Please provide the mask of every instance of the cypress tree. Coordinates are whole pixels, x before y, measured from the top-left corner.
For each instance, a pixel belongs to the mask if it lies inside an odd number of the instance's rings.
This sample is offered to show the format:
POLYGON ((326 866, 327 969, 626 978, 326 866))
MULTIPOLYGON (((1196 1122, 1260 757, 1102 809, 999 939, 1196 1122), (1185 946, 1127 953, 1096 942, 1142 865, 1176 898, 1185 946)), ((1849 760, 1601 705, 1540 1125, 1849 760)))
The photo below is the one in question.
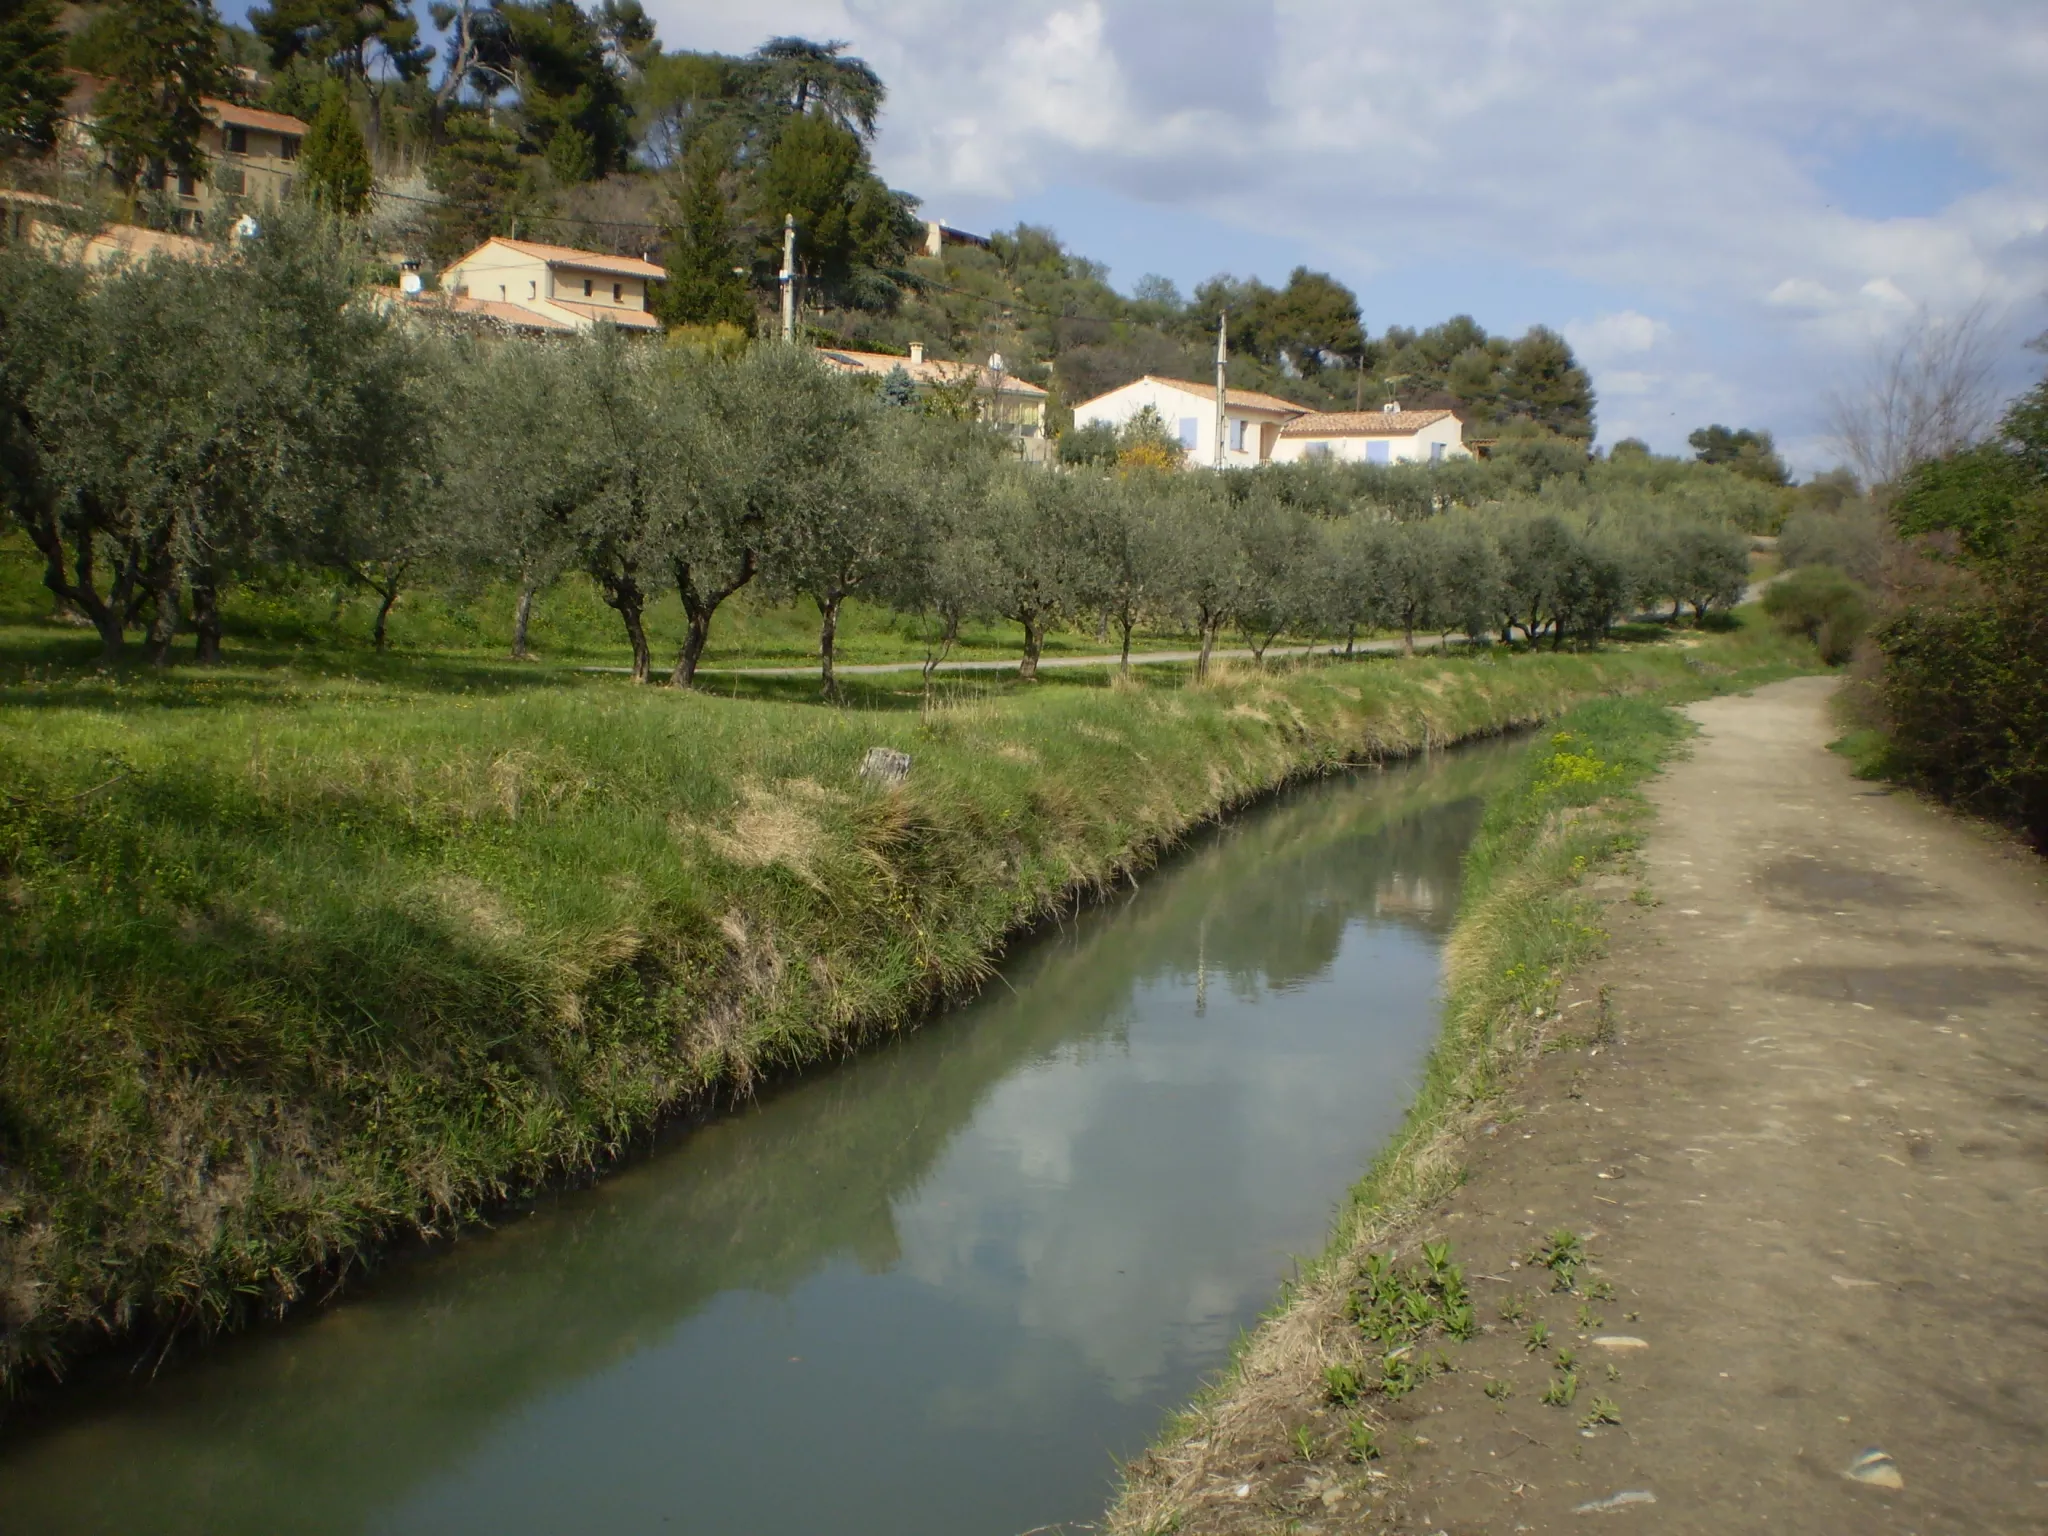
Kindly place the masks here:
POLYGON ((668 279, 656 296, 656 312, 669 324, 712 325, 726 322, 751 330, 756 314, 746 279, 733 270, 741 264, 719 178, 726 160, 714 137, 706 136, 693 146, 685 160, 683 186, 677 200, 677 216, 666 232, 668 279))
POLYGON ((317 205, 347 217, 357 217, 367 210, 375 180, 364 139, 356 124, 342 88, 331 84, 301 149, 300 172, 306 196, 317 205))

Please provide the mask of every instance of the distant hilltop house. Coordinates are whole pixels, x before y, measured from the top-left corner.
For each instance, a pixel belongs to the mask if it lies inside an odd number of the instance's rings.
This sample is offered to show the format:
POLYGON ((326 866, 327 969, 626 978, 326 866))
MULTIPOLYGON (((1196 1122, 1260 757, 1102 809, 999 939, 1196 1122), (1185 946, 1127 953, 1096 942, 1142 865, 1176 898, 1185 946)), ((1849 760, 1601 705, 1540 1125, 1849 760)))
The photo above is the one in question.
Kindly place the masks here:
POLYGON ((649 283, 666 278, 665 268, 646 260, 494 236, 448 267, 441 275, 442 302, 454 313, 493 321, 515 330, 538 334, 583 332, 605 322, 632 331, 659 332, 662 324, 648 309, 649 283))
POLYGON ((985 250, 992 249, 992 241, 988 237, 972 234, 950 226, 938 220, 927 220, 924 246, 925 254, 931 258, 939 258, 947 245, 967 246, 985 250))
POLYGON ((908 356, 822 347, 816 351, 820 361, 839 372, 881 380, 900 368, 915 385, 970 389, 976 401, 978 416, 1025 440, 1044 438, 1048 391, 994 366, 927 359, 922 343, 912 343, 908 356))
MULTIPOLYGON (((1462 442, 1462 423, 1450 410, 1403 411, 1395 402, 1373 411, 1323 413, 1262 392, 1231 388, 1225 391, 1223 465, 1230 468, 1318 459, 1371 463, 1432 462, 1472 455, 1462 442)), ((1180 441, 1189 469, 1214 466, 1217 418, 1215 386, 1149 375, 1075 406, 1075 426, 1102 424, 1119 429, 1149 406, 1180 441)))
MULTIPOLYGON (((174 217, 183 229, 202 228, 218 209, 238 203, 262 204, 283 201, 293 188, 301 146, 309 127, 298 118, 214 98, 201 98, 209 121, 200 138, 209 165, 204 177, 190 171, 172 172, 163 190, 174 206, 174 217)), ((58 148, 60 162, 78 170, 88 170, 99 163, 100 149, 92 134, 98 97, 110 82, 101 78, 73 71, 58 148)))

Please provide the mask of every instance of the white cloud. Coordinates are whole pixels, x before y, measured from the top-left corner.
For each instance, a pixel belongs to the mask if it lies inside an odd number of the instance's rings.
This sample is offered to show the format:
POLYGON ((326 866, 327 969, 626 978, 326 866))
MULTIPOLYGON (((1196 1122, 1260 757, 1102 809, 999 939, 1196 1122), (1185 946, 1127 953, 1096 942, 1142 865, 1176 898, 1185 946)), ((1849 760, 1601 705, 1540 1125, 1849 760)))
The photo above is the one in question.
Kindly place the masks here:
POLYGON ((1669 365, 1606 384, 1610 396, 1705 372, 1751 409, 1780 412, 1782 438, 1873 329, 1915 312, 1953 313, 1981 299, 2025 324, 2048 292, 2048 114, 2039 110, 2039 81, 2048 75, 2048 15, 2035 0, 1806 0, 1668 0, 1655 7, 1542 0, 1478 0, 1464 7, 1363 7, 1338 0, 818 0, 771 0, 746 10, 699 0, 653 0, 670 44, 745 48, 773 30, 845 37, 884 74, 892 93, 877 156, 888 177, 930 200, 1023 197, 1077 187, 1130 199, 1135 220, 1159 204, 1288 241, 1351 280, 1423 262, 1552 275, 1609 295, 1586 349, 1648 337, 1636 350, 1669 365), (1832 207, 1813 170, 1829 153, 1902 132, 1940 135, 1980 162, 1992 183, 1928 217, 1860 219, 1832 207))

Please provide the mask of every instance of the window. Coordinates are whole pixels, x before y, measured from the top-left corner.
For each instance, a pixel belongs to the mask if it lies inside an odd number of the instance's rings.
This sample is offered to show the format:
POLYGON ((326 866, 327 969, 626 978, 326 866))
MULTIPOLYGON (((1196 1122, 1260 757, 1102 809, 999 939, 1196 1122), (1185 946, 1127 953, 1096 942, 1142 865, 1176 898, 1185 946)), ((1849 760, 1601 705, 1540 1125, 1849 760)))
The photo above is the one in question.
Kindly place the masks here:
POLYGON ((247 129, 241 126, 229 125, 225 130, 225 146, 228 152, 239 154, 248 153, 247 129))
POLYGON ((1435 442, 1430 445, 1430 461, 1433 465, 1443 462, 1445 452, 1445 445, 1440 442, 1435 442))
POLYGON ((529 299, 533 299, 537 298, 537 280, 529 280, 529 299))
POLYGON ((196 195, 197 179, 195 173, 188 169, 179 171, 177 177, 177 190, 179 195, 183 197, 192 197, 196 195))
POLYGON ((1310 442, 1305 448, 1304 458, 1315 460, 1329 459, 1332 455, 1332 446, 1327 442, 1318 442, 1310 442))
POLYGON ((247 172, 239 168, 222 168, 215 172, 214 180, 218 188, 224 193, 237 196, 247 195, 247 172))
POLYGON ((623 302, 623 285, 620 283, 614 283, 612 287, 612 299, 615 304, 623 302))
POLYGON ((591 297, 594 293, 594 280, 587 278, 583 281, 583 293, 585 297, 591 297))
POLYGON ((1366 462, 1376 464, 1386 464, 1390 462, 1390 443, 1384 439, 1377 439, 1366 442, 1366 462))
POLYGON ((1239 418, 1230 420, 1230 447, 1233 452, 1246 452, 1247 431, 1249 424, 1245 419, 1239 418))
POLYGON ((1198 447, 1199 417, 1184 417, 1179 419, 1178 426, 1179 441, 1184 449, 1191 452, 1198 447))
POLYGON ((281 159, 288 161, 295 161, 299 155, 301 139, 296 136, 281 136, 279 154, 281 159))

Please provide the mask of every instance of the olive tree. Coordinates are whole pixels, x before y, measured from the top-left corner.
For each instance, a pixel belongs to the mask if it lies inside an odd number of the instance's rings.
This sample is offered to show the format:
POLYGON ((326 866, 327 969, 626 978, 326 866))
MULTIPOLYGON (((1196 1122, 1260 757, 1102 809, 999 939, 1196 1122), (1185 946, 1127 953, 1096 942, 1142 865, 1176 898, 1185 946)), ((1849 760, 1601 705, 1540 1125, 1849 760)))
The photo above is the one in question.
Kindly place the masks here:
POLYGON ((846 598, 885 582, 923 542, 923 535, 905 511, 915 489, 914 435, 923 424, 909 413, 883 409, 852 382, 827 373, 821 364, 805 359, 800 365, 815 372, 807 388, 813 409, 789 428, 804 435, 803 451, 796 461, 803 470, 781 483, 766 567, 768 584, 782 596, 809 595, 819 611, 821 684, 825 698, 840 697, 835 663, 838 623, 846 598))

